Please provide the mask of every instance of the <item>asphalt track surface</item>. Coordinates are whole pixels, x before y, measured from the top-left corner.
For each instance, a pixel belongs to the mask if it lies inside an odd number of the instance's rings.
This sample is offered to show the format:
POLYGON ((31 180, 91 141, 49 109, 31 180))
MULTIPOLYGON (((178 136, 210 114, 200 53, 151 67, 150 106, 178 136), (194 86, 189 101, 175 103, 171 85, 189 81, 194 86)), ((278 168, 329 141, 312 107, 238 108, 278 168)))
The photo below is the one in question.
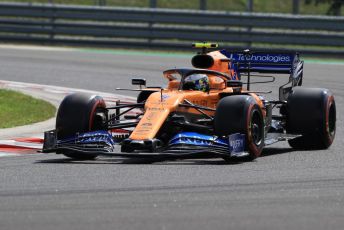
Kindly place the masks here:
MULTIPOLYGON (((226 164, 220 159, 206 159, 152 163, 141 160, 124 160, 109 158, 101 158, 95 161, 70 161, 56 154, 45 155, 41 154, 1 158, 0 169, 0 229, 152 229, 318 229, 344 229, 344 155, 342 151, 343 141, 344 65, 329 65, 305 63, 304 86, 329 88, 334 92, 337 105, 337 132, 335 141, 330 149, 322 151, 292 151, 286 143, 280 143, 266 149, 261 157, 254 162, 233 164, 226 164)), ((137 76, 145 77, 151 85, 162 85, 161 71, 166 68, 178 66, 189 66, 190 59, 186 57, 161 56, 71 51, 57 51, 0 49, 0 79, 71 87, 111 92, 117 87, 129 87, 130 77, 137 76)), ((284 78, 280 78, 272 86, 278 86, 284 78)), ((256 84, 255 89, 270 89, 256 84)), ((133 95, 130 91, 123 94, 133 95)))

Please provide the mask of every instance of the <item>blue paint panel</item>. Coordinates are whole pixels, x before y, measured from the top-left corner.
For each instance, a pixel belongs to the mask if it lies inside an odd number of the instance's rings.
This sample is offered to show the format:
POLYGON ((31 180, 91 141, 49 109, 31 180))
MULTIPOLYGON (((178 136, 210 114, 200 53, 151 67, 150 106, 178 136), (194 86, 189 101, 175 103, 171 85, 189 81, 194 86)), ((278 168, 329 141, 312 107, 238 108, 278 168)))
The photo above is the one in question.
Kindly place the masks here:
POLYGON ((93 132, 82 133, 78 134, 75 136, 74 137, 61 140, 58 140, 57 144, 65 144, 69 143, 82 144, 101 143, 104 143, 110 146, 116 145, 110 133, 106 131, 91 131, 93 132))
POLYGON ((244 152, 245 148, 245 135, 243 134, 237 133, 235 134, 229 135, 228 138, 229 150, 232 155, 237 153, 241 153, 244 152))
POLYGON ((194 132, 181 132, 173 137, 170 141, 170 144, 184 144, 189 145, 206 146, 210 146, 208 147, 215 146, 228 146, 228 141, 219 138, 214 136, 207 135, 201 134, 194 132))
POLYGON ((228 155, 235 157, 247 156, 249 154, 245 150, 245 135, 240 133, 232 134, 225 138, 220 137, 201 134, 193 132, 181 132, 173 137, 170 141, 169 145, 183 145, 194 146, 196 150, 197 147, 209 148, 209 152, 210 151, 217 149, 228 151, 228 155))
MULTIPOLYGON (((266 63, 283 64, 287 64, 292 65, 294 58, 295 54, 289 53, 253 53, 251 57, 252 58, 247 59, 247 61, 251 61, 253 63, 266 63)), ((229 52, 225 50, 223 50, 220 52, 229 58, 231 58, 234 62, 238 62, 242 63, 246 62, 246 59, 244 54, 243 53, 233 52, 229 52)))
POLYGON ((286 73, 291 73, 292 71, 294 61, 299 61, 297 53, 273 53, 261 52, 253 53, 251 57, 247 57, 241 52, 232 52, 224 50, 219 51, 224 55, 232 60, 232 67, 237 71, 246 71, 248 67, 248 62, 250 62, 251 71, 262 72, 286 73))

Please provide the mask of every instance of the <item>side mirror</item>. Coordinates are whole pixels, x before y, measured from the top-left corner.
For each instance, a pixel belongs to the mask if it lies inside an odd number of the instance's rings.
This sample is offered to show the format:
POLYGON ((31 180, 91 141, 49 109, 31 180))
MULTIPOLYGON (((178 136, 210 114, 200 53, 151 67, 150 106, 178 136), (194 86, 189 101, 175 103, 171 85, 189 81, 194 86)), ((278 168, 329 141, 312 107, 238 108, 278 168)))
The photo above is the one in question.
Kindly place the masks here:
POLYGON ((132 79, 132 85, 139 85, 141 89, 142 86, 146 86, 146 79, 137 78, 133 78, 135 79, 132 79))

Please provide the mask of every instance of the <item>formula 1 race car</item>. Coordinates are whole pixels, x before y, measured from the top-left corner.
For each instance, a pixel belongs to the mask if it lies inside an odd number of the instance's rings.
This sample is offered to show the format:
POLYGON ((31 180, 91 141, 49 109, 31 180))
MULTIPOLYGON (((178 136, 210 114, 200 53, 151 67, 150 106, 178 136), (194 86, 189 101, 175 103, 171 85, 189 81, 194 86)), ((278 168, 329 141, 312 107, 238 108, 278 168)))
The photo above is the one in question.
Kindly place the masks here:
MULTIPOLYGON (((303 78, 303 63, 297 53, 252 52, 248 50, 235 53, 229 50, 207 51, 211 48, 216 48, 217 44, 205 43, 197 43, 192 46, 203 50, 192 58, 193 68, 177 68, 164 71, 163 74, 168 83, 166 88, 146 87, 146 79, 132 79, 132 84, 141 87, 133 90, 139 91, 136 103, 123 103, 119 101, 116 106, 108 107, 100 96, 83 94, 72 94, 65 97, 58 110, 55 130, 45 132, 43 153, 55 152, 74 159, 93 159, 98 156, 139 157, 159 157, 165 159, 220 157, 226 160, 239 159, 245 161, 254 159, 260 156, 264 147, 280 141, 288 141, 293 149, 326 149, 333 143, 336 129, 336 108, 333 94, 327 89, 301 87, 303 78), (261 95, 271 92, 250 90, 251 78, 266 74, 288 74, 288 82, 279 87, 279 100, 267 100, 261 95), (243 76, 248 79, 245 82, 241 80, 243 76), (122 135, 114 134, 119 131, 122 135)), ((269 83, 276 77, 270 76, 269 83)))

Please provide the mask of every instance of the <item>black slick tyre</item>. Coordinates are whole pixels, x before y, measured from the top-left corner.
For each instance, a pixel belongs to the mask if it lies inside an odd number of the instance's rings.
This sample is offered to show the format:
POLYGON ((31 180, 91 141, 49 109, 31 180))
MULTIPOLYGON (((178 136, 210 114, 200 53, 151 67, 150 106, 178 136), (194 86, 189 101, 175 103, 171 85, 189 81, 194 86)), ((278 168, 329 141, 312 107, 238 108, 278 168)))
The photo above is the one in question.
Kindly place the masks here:
MULTIPOLYGON (((248 157, 243 158, 243 160, 251 161, 260 156, 264 146, 264 121, 261 109, 253 98, 253 97, 246 95, 233 95, 221 99, 217 106, 215 114, 214 123, 214 127, 215 135, 220 136, 227 136, 231 134, 238 133, 245 134, 245 150, 249 153, 248 157)), ((231 160, 227 157, 224 157, 225 160, 231 160)))
MULTIPOLYGON (((62 139, 74 136, 77 133, 87 132, 89 131, 106 129, 103 124, 106 119, 107 115, 106 109, 106 105, 103 99, 99 96, 92 95, 86 94, 77 93, 66 96, 61 103, 58 110, 57 114, 56 125, 57 139, 62 139)), ((64 151, 62 152, 57 152, 63 154, 68 157, 75 159, 82 160, 94 159, 97 156, 92 156, 79 153, 71 151, 64 151)))
POLYGON ((333 94, 328 89, 310 88, 295 87, 288 98, 287 105, 287 133, 295 134, 299 134, 302 136, 289 140, 289 144, 292 148, 302 150, 307 150, 326 149, 330 147, 334 140, 336 131, 336 106, 333 94))

